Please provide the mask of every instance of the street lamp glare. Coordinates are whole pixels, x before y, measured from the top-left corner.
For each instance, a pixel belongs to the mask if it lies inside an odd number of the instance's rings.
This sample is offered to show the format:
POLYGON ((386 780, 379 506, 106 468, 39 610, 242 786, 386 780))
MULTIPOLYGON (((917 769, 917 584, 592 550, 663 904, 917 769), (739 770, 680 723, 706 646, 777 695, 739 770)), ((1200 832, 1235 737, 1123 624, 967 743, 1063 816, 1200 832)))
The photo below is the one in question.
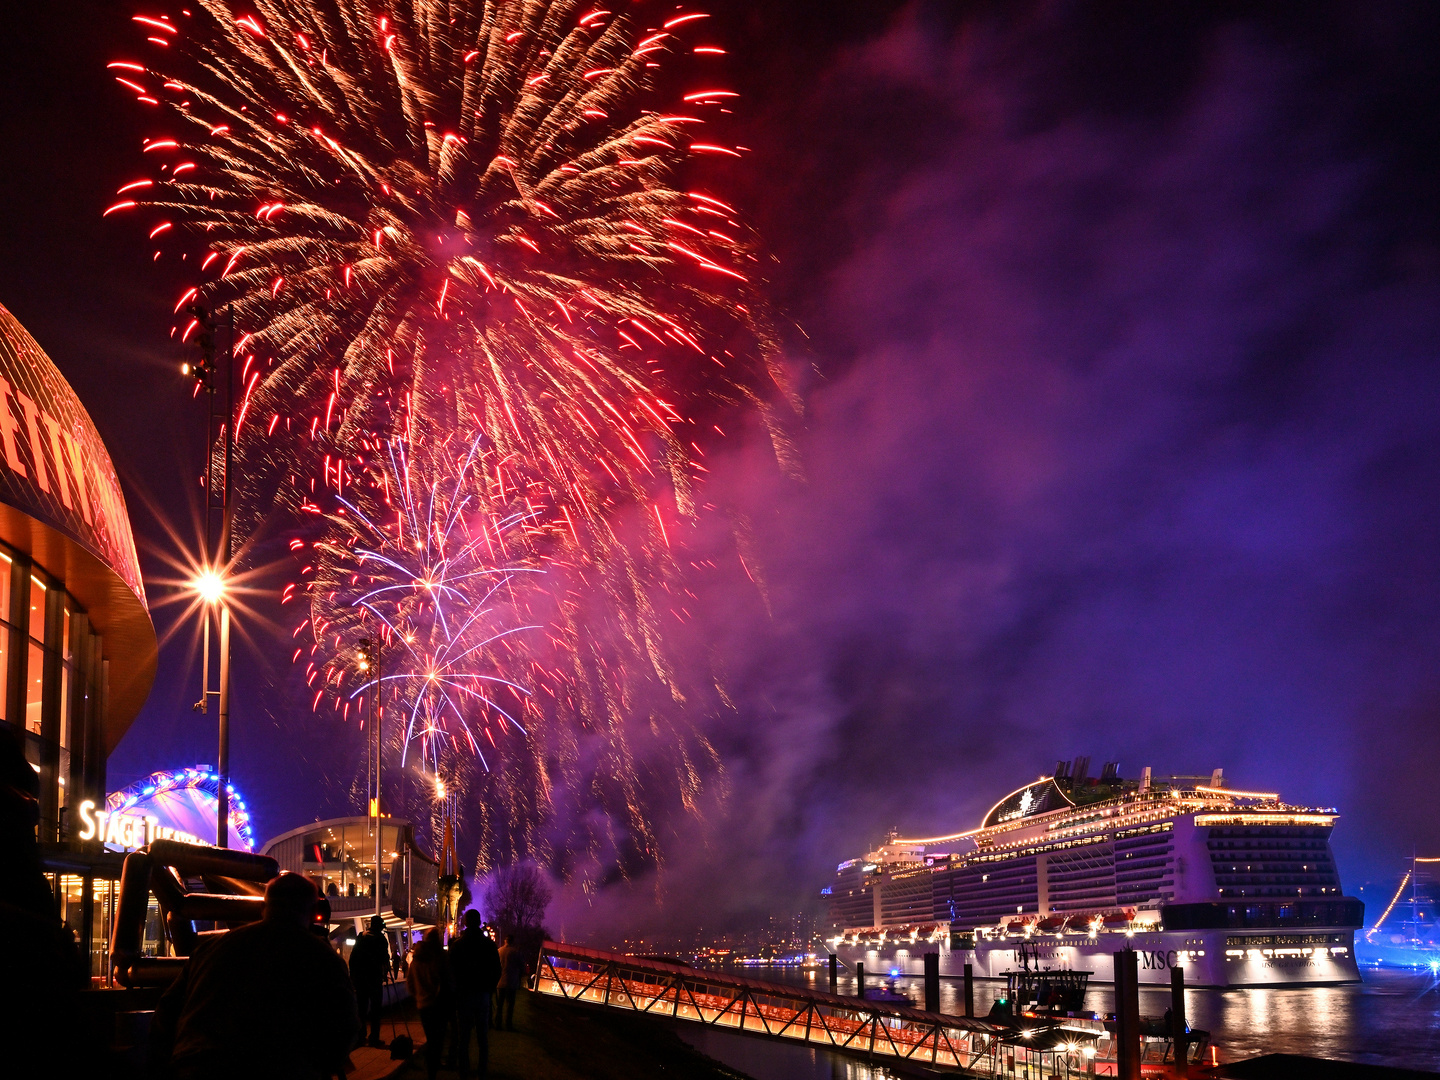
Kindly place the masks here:
POLYGON ((206 569, 197 575, 192 582, 192 587, 204 602, 208 604, 216 604, 223 598, 225 591, 225 582, 222 576, 213 569, 206 569))

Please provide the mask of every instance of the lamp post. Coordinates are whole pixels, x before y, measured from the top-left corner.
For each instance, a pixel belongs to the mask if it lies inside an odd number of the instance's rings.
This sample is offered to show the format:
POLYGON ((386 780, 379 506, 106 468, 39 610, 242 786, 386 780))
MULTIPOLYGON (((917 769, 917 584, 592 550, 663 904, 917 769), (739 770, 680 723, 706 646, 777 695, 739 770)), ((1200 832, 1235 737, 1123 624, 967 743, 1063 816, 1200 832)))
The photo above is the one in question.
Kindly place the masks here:
POLYGON ((379 642, 365 637, 357 643, 357 665, 362 672, 373 672, 373 684, 370 706, 374 736, 374 792, 373 805, 375 848, 374 890, 375 896, 375 916, 381 916, 382 893, 381 882, 382 834, 381 799, 381 760, 383 745, 381 738, 381 712, 379 699, 381 682, 381 650, 379 642))
POLYGON ((220 636, 219 709, 218 724, 219 746, 217 760, 219 774, 217 786, 217 847, 228 848, 229 786, 229 726, 231 681, 230 612, 228 604, 222 604, 220 610, 220 636))
POLYGON ((207 396, 207 452, 205 494, 205 559, 212 562, 192 583, 206 604, 203 647, 202 696, 194 709, 204 715, 209 709, 209 650, 211 608, 220 605, 219 751, 218 756, 216 846, 228 847, 229 780, 230 612, 224 601, 224 580, 214 567, 228 568, 232 557, 231 480, 234 441, 233 422, 234 415, 233 370, 235 336, 233 307, 226 305, 228 338, 226 346, 224 380, 225 399, 223 419, 218 416, 215 377, 217 369, 216 326, 209 310, 197 300, 185 308, 193 321, 186 329, 185 338, 194 330, 201 357, 199 364, 183 363, 181 373, 191 378, 207 396), (213 518, 219 512, 221 529, 219 557, 214 554, 212 543, 213 518), (223 449, 218 461, 214 442, 223 436, 223 449))
POLYGON ((216 847, 228 848, 228 814, 230 678, 230 610, 225 600, 226 580, 212 567, 203 571, 192 580, 191 586, 204 605, 204 655, 201 701, 196 704, 196 710, 205 714, 211 692, 208 688, 210 622, 214 608, 219 608, 220 665, 218 698, 219 724, 219 749, 217 767, 217 808, 216 847))

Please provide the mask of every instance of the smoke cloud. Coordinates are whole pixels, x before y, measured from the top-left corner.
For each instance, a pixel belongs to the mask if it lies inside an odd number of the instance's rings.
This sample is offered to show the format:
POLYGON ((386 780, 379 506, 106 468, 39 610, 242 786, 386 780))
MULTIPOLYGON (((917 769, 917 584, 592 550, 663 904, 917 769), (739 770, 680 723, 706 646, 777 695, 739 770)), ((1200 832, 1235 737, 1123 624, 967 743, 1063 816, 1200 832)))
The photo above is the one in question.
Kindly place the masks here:
POLYGON ((756 172, 790 152, 798 180, 769 198, 767 229, 783 255, 775 285, 808 335, 794 362, 808 373, 808 414, 797 437, 804 480, 779 478, 755 432, 714 467, 710 499, 729 508, 755 565, 730 560, 698 587, 703 637, 736 706, 710 732, 726 763, 730 795, 699 823, 681 817, 664 871, 639 883, 561 900, 551 920, 575 937, 656 923, 719 925, 753 911, 810 908, 837 861, 863 853, 892 827, 919 836, 971 827, 1006 792, 1077 753, 1120 762, 1125 775, 1224 771, 1232 783, 1343 811, 1335 842, 1347 893, 1374 879, 1381 894, 1412 846, 1440 854, 1433 763, 1439 743, 1440 395, 1433 139, 1437 111, 1430 67, 1410 41, 1434 40, 1406 14, 1306 8, 1309 14, 1081 12, 1069 4, 952 15, 911 7, 881 31, 841 45, 808 91, 760 116, 756 172))

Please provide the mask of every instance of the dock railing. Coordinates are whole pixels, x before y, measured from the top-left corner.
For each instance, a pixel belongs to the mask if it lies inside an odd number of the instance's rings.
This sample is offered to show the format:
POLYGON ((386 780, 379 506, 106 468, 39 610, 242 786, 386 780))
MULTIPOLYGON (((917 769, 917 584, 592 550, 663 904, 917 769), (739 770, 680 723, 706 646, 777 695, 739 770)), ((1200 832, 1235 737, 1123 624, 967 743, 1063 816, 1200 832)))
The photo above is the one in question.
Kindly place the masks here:
POLYGON ((974 1074, 1015 1076, 1094 1075, 1097 1040, 1105 1036, 1103 1024, 1076 1020, 1000 1025, 986 1020, 926 1012, 912 1008, 754 980, 655 959, 634 957, 546 941, 539 953, 535 985, 538 992, 588 1004, 618 1008, 663 1018, 687 1021, 869 1057, 904 1060, 931 1068, 958 1070, 974 1074))

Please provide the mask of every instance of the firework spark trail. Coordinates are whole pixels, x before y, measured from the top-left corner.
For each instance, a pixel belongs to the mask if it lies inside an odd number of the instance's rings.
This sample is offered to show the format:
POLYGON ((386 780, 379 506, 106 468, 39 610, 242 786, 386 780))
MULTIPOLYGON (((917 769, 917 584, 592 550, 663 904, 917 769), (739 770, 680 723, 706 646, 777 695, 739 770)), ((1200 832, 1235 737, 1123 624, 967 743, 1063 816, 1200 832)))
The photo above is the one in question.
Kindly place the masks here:
MULTIPOLYGON (((487 769, 481 737, 494 747, 497 722, 523 732, 515 702, 528 689, 500 673, 510 638, 541 628, 515 621, 512 584, 517 576, 541 573, 536 568, 503 560, 506 542, 536 516, 522 509, 497 518, 485 510, 482 494, 484 456, 477 437, 452 461, 444 441, 417 462, 405 442, 396 438, 377 447, 378 475, 363 474, 347 497, 337 496, 323 536, 313 546, 313 575, 304 587, 310 595, 311 662, 306 673, 317 703, 328 693, 344 709, 364 716, 363 695, 376 692, 374 679, 353 665, 358 641, 369 636, 382 642, 381 690, 388 714, 400 717, 397 732, 402 766, 412 744, 418 741, 426 762, 438 763, 442 745, 451 740, 477 755, 487 769)), ((312 554, 297 537, 297 550, 312 554)))
POLYGON ((575 585, 584 566, 528 556, 523 533, 541 528, 540 516, 520 499, 503 506, 481 435, 468 442, 434 436, 411 443, 399 437, 371 447, 369 466, 324 519, 324 533, 313 545, 297 536, 291 548, 304 562, 303 583, 287 590, 287 599, 309 598, 310 612, 294 630, 311 644, 295 649, 316 707, 327 699, 344 713, 362 716, 374 683, 356 669, 356 644, 363 638, 381 639, 387 743, 402 763, 415 745, 427 770, 440 776, 473 807, 485 865, 508 852, 539 856, 563 872, 599 873, 618 862, 633 870, 657 858, 656 811, 677 801, 694 810, 704 777, 715 774, 719 763, 711 746, 673 697, 673 686, 637 653, 641 605, 632 593, 608 594, 575 585), (464 762, 478 758, 484 771, 475 774, 464 762))
MULTIPOLYGON (((531 733, 476 781, 498 795, 479 802, 488 847, 635 862, 657 857, 652 809, 669 798, 691 807, 719 762, 695 723, 716 688, 686 685, 670 657, 662 618, 682 585, 672 553, 676 528, 697 512, 691 486, 724 416, 754 408, 767 420, 781 461, 793 463, 776 416, 797 403, 784 384, 767 309, 756 285, 757 245, 732 208, 690 178, 698 161, 724 162, 745 152, 712 134, 735 95, 693 75, 668 74, 682 53, 700 65, 724 50, 704 40, 705 15, 635 3, 614 14, 571 0, 501 0, 472 4, 398 0, 380 10, 352 0, 265 0, 240 8, 203 0, 180 15, 137 15, 152 60, 112 63, 117 83, 166 120, 142 149, 151 175, 123 185, 108 213, 154 213, 149 237, 200 275, 177 304, 233 305, 243 392, 236 423, 240 530, 254 527, 278 501, 322 533, 310 586, 312 655, 306 681, 346 713, 344 650, 369 608, 338 602, 383 562, 356 563, 357 527, 339 510, 378 498, 390 465, 377 451, 402 438, 410 456, 444 457, 420 432, 482 448, 475 511, 507 525, 508 565, 545 569, 546 588, 503 589, 518 621, 544 630, 490 641, 478 666, 531 691, 487 694, 478 731, 489 742, 506 713, 531 733)), ((479 744, 456 679, 449 700, 422 693, 418 672, 396 680, 432 764, 479 744)), ((465 585, 465 604, 480 611, 486 598, 465 585)))
MULTIPOLYGON (((213 305, 231 302, 258 377, 247 387, 245 410, 255 420, 239 450, 255 514, 267 509, 267 491, 318 445, 338 461, 324 479, 338 489, 360 439, 394 430, 401 412, 487 432, 519 484, 533 483, 564 510, 574 544, 609 544, 603 514, 617 498, 670 506, 688 516, 697 456, 716 403, 766 403, 780 381, 775 343, 753 286, 755 246, 729 206, 709 194, 677 188, 691 157, 740 153, 700 135, 734 94, 705 86, 679 95, 685 112, 662 112, 661 65, 689 47, 705 16, 681 11, 647 28, 642 5, 616 16, 570 0, 448 5, 402 0, 381 13, 347 0, 328 5, 268 0, 239 15, 215 0, 204 0, 191 17, 137 19, 173 73, 123 60, 115 75, 126 88, 167 108, 176 128, 146 144, 160 175, 122 188, 119 209, 146 207, 177 218, 180 233, 203 239, 205 279, 194 288, 213 305)), ((309 478, 302 474, 288 501, 303 503, 309 478)), ((662 516, 652 531, 666 544, 662 516)))

